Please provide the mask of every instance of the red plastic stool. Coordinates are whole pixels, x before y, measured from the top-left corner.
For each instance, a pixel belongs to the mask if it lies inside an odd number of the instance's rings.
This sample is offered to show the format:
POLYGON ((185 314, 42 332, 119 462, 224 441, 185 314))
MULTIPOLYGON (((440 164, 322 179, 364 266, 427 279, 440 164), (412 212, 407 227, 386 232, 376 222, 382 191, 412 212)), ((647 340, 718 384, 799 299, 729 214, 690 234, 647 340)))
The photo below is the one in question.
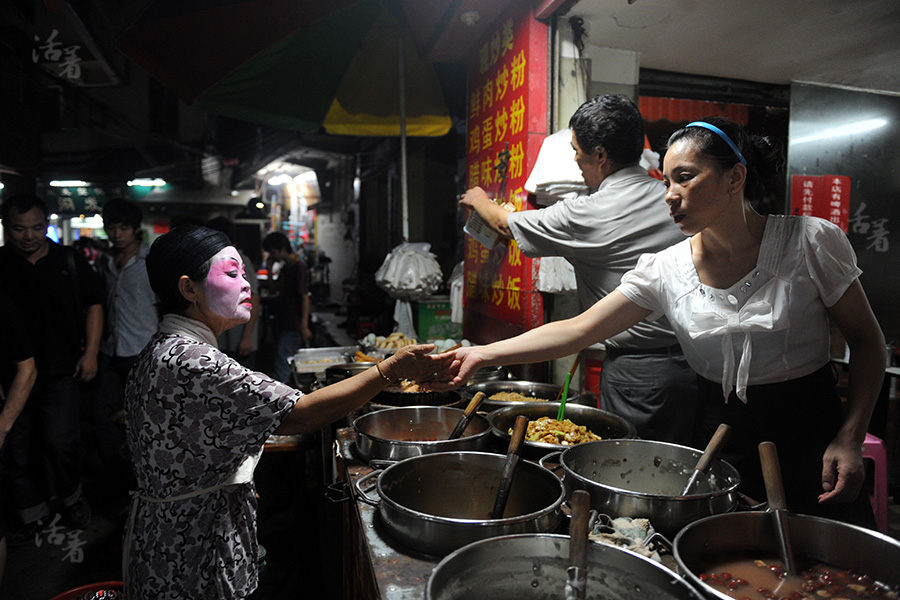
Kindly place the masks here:
POLYGON ((584 392, 593 394, 597 401, 597 408, 600 408, 599 403, 600 392, 599 392, 603 362, 602 360, 588 358, 583 361, 584 383, 584 392))
POLYGON ((888 489, 886 452, 884 444, 880 438, 867 433, 863 445, 863 458, 872 460, 874 464, 874 489, 870 497, 874 512, 877 529, 883 533, 887 533, 888 529, 887 504, 888 489))
POLYGON ((67 591, 53 597, 49 600, 116 600, 124 598, 123 582, 119 581, 109 581, 84 585, 67 591))

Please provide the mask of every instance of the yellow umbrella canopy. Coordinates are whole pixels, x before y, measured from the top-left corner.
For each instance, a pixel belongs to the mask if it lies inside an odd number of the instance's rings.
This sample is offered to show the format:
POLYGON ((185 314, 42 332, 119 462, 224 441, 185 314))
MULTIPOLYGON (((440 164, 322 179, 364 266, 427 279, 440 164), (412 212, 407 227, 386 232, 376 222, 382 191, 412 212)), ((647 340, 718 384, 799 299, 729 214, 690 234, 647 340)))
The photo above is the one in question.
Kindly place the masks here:
POLYGON ((193 102, 210 112, 287 129, 315 132, 324 125, 328 133, 363 136, 399 136, 403 112, 407 115, 407 136, 441 136, 452 126, 434 68, 419 57, 409 29, 382 0, 244 0, 212 3, 207 0, 156 0, 150 3, 142 18, 119 38, 120 49, 187 102, 193 102), (401 106, 399 65, 404 65, 405 106, 401 106))
POLYGON ((343 135, 376 136, 401 136, 401 115, 405 112, 406 135, 428 137, 445 135, 452 125, 437 77, 432 66, 419 57, 409 31, 404 27, 387 11, 383 11, 367 33, 346 71, 324 120, 323 125, 327 133, 343 135), (405 106, 401 106, 401 89, 405 89, 405 106), (401 68, 403 72, 402 87, 400 79, 401 68))

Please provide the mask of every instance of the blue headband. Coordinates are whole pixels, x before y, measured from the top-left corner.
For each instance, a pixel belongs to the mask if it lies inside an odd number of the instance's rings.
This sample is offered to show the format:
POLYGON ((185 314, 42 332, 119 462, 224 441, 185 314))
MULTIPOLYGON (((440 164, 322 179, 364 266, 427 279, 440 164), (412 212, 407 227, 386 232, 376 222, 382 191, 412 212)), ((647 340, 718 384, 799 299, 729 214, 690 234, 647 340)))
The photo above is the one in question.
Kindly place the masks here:
POLYGON ((736 145, 726 133, 719 128, 709 123, 701 121, 694 121, 684 127, 699 127, 704 128, 718 135, 731 149, 735 154, 741 163, 746 167, 748 163, 736 145))

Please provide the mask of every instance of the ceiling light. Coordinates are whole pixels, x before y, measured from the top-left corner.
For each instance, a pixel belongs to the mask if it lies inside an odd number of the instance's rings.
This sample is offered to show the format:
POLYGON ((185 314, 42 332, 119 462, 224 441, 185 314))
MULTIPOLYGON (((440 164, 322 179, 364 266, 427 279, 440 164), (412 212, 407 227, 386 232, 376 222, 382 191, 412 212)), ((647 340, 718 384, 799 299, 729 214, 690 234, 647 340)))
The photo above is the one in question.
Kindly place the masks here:
POLYGON ((292 178, 291 176, 285 173, 278 173, 272 177, 267 180, 268 185, 273 186, 280 186, 290 182, 292 178))
POLYGON ((874 118, 860 121, 856 121, 842 125, 826 128, 816 133, 790 140, 790 144, 793 145, 833 138, 865 133, 872 130, 880 128, 888 124, 889 120, 885 118, 874 118))
POLYGON ((293 183, 302 183, 308 181, 313 181, 317 179, 316 174, 314 170, 309 170, 301 173, 293 177, 293 183))
POLYGON ((131 187, 161 187, 166 185, 166 181, 160 178, 136 178, 127 182, 127 185, 131 187))
POLYGON ((48 183, 52 187, 83 187, 89 185, 88 182, 80 180, 53 180, 48 183))

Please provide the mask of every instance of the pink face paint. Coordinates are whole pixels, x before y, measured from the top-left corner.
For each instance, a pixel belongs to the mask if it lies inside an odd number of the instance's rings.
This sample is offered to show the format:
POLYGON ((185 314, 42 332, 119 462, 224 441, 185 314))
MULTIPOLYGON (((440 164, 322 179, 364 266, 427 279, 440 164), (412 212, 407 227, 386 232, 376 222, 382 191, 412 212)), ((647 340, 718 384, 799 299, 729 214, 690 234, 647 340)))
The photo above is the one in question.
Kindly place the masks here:
POLYGON ((205 282, 205 298, 208 309, 216 315, 229 320, 235 320, 245 322, 250 319, 251 303, 251 292, 249 284, 245 277, 245 271, 241 258, 234 247, 228 247, 223 249, 213 257, 209 272, 205 282))

